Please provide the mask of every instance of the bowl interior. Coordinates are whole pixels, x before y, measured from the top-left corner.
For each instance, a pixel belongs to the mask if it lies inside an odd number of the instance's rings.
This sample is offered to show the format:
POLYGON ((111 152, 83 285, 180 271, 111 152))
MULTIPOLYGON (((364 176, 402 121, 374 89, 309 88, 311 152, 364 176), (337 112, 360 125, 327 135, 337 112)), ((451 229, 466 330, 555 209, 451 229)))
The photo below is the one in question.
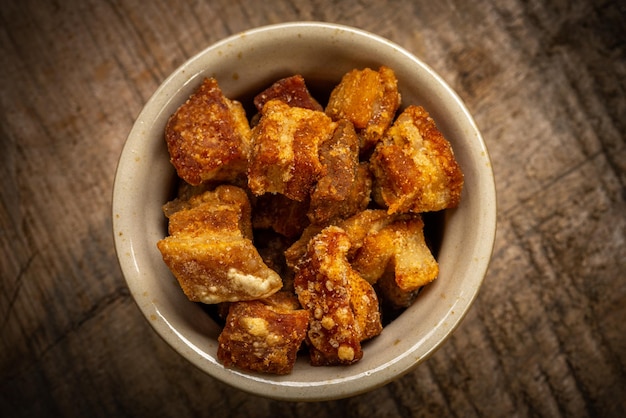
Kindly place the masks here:
POLYGON ((352 28, 330 24, 309 22, 277 25, 260 28, 231 37, 204 50, 175 71, 157 90, 137 119, 123 150, 116 175, 113 199, 113 216, 116 247, 123 273, 133 296, 152 325, 167 342, 196 366, 222 381, 244 390, 279 399, 300 400, 318 400, 344 397, 370 390, 408 371, 432 353, 458 325, 477 293, 487 268, 495 235, 495 192, 489 157, 481 137, 465 107, 453 91, 429 68, 403 49, 377 36, 352 28), (226 96, 245 101, 279 78, 301 73, 315 94, 327 94, 346 72, 355 68, 377 68, 381 65, 391 66, 398 78, 403 105, 420 104, 428 110, 440 129, 452 144, 457 159, 465 174, 465 186, 460 207, 446 212, 439 257, 440 277, 422 291, 416 303, 385 328, 381 335, 365 344, 363 360, 348 367, 311 367, 306 358, 300 358, 289 376, 272 376, 247 373, 225 368, 216 360, 218 325, 196 304, 189 302, 162 260, 155 243, 166 234, 166 222, 160 206, 170 199, 175 174, 169 160, 163 134, 165 122, 207 76, 215 76, 226 96))

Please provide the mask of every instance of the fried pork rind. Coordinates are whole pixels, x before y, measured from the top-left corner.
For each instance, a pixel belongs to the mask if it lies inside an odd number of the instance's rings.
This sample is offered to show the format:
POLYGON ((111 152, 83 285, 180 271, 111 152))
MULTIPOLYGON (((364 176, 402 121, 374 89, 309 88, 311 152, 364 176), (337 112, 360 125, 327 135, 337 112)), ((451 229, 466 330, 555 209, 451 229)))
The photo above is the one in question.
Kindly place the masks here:
POLYGON ((169 119, 164 132, 170 157, 179 177, 192 185, 197 185, 210 180, 230 180, 246 173, 247 161, 250 145, 251 130, 243 107, 239 102, 230 100, 225 97, 214 78, 207 78, 191 96, 169 119))
POLYGON ((424 224, 419 214, 395 216, 393 221, 379 230, 368 234, 364 239, 361 248, 351 262, 353 267, 366 280, 370 283, 377 283, 382 293, 382 297, 394 307, 407 307, 411 304, 418 289, 434 280, 438 274, 438 264, 426 243, 423 231, 424 224))
POLYGON ((293 200, 302 202, 308 199, 311 189, 322 175, 322 166, 319 160, 319 145, 328 140, 334 131, 337 124, 322 112, 296 107, 291 107, 279 100, 270 100, 264 105, 261 118, 253 130, 252 139, 253 144, 248 166, 248 187, 257 196, 267 193, 280 193, 293 200))
POLYGON ((359 360, 363 355, 361 342, 380 333, 382 329, 377 295, 372 287, 353 270, 346 258, 351 243, 346 234, 340 227, 330 226, 320 232, 308 244, 306 253, 298 265, 294 282, 300 304, 312 314, 306 340, 309 346, 311 364, 315 366, 351 364, 359 360))
POLYGON ((359 164, 359 141, 353 126, 348 120, 342 120, 337 123, 337 128, 329 140, 321 144, 319 148, 320 161, 323 167, 322 176, 312 190, 311 194, 308 217, 312 223, 320 225, 328 225, 332 220, 346 218, 366 208, 370 201, 372 180, 367 163, 359 164))
POLYGON ((169 216, 169 236, 156 243, 164 261, 176 278, 186 296, 192 301, 210 304, 233 301, 248 300, 267 297, 281 289, 282 283, 280 276, 265 264, 251 240, 250 206, 245 192, 234 186, 219 186, 214 192, 209 191, 195 197, 188 207, 183 207, 169 216))
POLYGON ((397 119, 376 148, 370 160, 370 166, 375 178, 373 194, 374 200, 382 206, 387 207, 389 213, 418 212, 436 211, 455 207, 459 204, 463 183, 463 175, 456 161, 450 144, 438 129, 426 110, 419 106, 409 106, 397 119))
POLYGON ((168 226, 168 234, 173 235, 183 232, 207 232, 236 234, 239 230, 244 237, 252 239, 251 207, 246 193, 239 187, 228 185, 217 186, 213 191, 208 190, 191 196, 183 201, 184 197, 175 199, 165 204, 163 210, 169 221, 168 226), (199 207, 199 209, 191 210, 199 207))
POLYGON ((268 88, 256 96, 253 101, 258 112, 262 112, 263 106, 269 101, 273 99, 277 99, 293 107, 299 107, 323 112, 323 108, 316 99, 312 97, 305 83, 304 78, 300 75, 295 75, 290 77, 284 78, 277 81, 268 88))
MULTIPOLYGON (((353 269, 364 279, 371 284, 375 284, 380 288, 382 299, 395 308, 409 306, 420 288, 435 279, 438 274, 438 265, 426 243, 423 229, 424 224, 420 214, 389 214, 383 209, 367 209, 345 220, 340 221, 335 224, 344 231, 349 242, 349 249, 346 256, 353 269)), ((292 269, 305 257, 309 243, 321 230, 320 226, 310 225, 303 233, 301 237, 285 251, 287 265, 292 269)))
MULTIPOLYGON (((337 220, 333 225, 338 226, 345 232, 349 240, 349 248, 347 256, 350 261, 353 258, 361 247, 367 235, 376 232, 393 221, 392 216, 388 215, 385 210, 377 209, 366 209, 345 220, 337 220)), ((325 226, 311 224, 304 230, 299 239, 294 242, 285 252, 287 266, 291 269, 295 269, 301 258, 306 254, 309 243, 315 236, 323 230, 325 226)))
POLYGON ((298 351, 305 337, 309 322, 309 311, 300 308, 297 300, 294 295, 286 292, 279 292, 266 299, 248 301, 234 302, 230 306, 224 329, 218 338, 218 359, 227 367, 236 367, 243 370, 249 371, 282 375, 289 374, 292 370, 295 363, 298 351))
POLYGON ((360 148, 362 152, 368 151, 376 145, 392 122, 401 101, 401 97, 397 85, 397 80, 394 71, 385 66, 381 66, 378 71, 367 68, 360 70, 355 69, 345 74, 340 82, 332 91, 325 111, 335 121, 346 119, 353 123, 360 138, 360 148))

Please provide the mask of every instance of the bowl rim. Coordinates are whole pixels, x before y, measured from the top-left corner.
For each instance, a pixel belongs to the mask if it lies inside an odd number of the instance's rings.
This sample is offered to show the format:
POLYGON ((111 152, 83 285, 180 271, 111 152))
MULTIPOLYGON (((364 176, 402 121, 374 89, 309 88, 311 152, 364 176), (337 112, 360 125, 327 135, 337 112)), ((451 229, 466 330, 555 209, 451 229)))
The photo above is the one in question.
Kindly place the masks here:
POLYGON ((254 394, 280 400, 301 401, 313 401, 337 399, 357 395, 384 385, 411 371, 434 353, 448 339, 461 323, 477 296, 487 271, 495 243, 496 227, 496 193, 494 177, 488 150, 471 114, 456 92, 432 69, 408 50, 385 38, 359 28, 327 22, 306 21, 302 22, 289 22, 267 25, 247 30, 231 35, 208 46, 184 62, 165 79, 148 100, 137 117, 122 149, 116 170, 113 186, 112 213, 115 250, 124 278, 133 298, 146 318, 150 324, 165 341, 186 359, 206 373, 229 385, 254 394), (121 256, 129 253, 135 258, 131 241, 122 238, 120 232, 129 220, 122 215, 125 197, 122 186, 130 169, 124 161, 128 159, 139 131, 143 129, 144 119, 151 108, 162 105, 164 91, 186 71, 211 51, 217 50, 243 37, 281 31, 295 31, 317 29, 336 31, 362 37, 398 52, 428 74, 451 99, 469 126, 488 169, 479 172, 482 189, 489 201, 488 205, 481 210, 480 221, 486 227, 476 250, 485 256, 474 264, 473 287, 455 307, 456 314, 443 333, 432 337, 438 340, 417 358, 402 355, 393 365, 394 373, 381 373, 383 368, 388 368, 390 364, 381 365, 377 370, 372 370, 352 376, 348 379, 338 378, 315 383, 292 381, 288 378, 277 381, 273 376, 257 375, 223 367, 220 363, 202 353, 172 326, 154 303, 139 303, 140 295, 143 291, 136 261, 134 266, 121 256))

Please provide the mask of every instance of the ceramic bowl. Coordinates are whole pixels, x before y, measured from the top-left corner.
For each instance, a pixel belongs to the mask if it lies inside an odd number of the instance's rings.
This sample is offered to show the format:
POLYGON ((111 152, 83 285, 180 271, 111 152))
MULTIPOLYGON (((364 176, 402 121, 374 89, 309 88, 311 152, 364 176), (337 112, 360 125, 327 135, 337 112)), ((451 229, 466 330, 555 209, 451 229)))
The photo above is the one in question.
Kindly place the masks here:
POLYGON ((328 400, 356 395, 383 385, 415 368, 440 347, 457 327, 475 299, 487 270, 494 242, 496 223, 496 201, 493 175, 487 150, 475 123, 457 94, 430 68, 406 50, 379 36, 354 28, 327 23, 299 22, 261 27, 232 36, 209 47, 187 61, 163 82, 139 114, 122 151, 115 177, 112 212, 115 243, 121 269, 134 299, 153 328, 182 356, 213 377, 242 390, 270 398, 295 401, 328 400), (166 235, 166 222, 160 206, 172 197, 175 173, 169 159, 164 138, 164 127, 168 118, 207 76, 216 77, 226 97, 246 100, 279 78, 301 73, 307 82, 320 90, 331 89, 349 69, 370 67, 376 69, 384 64, 396 72, 403 105, 416 104, 425 106, 451 144, 466 178, 460 207, 445 212, 440 229, 441 239, 438 249, 439 277, 421 291, 416 303, 385 327, 381 335, 364 344, 364 357, 354 365, 343 367, 312 367, 305 356, 298 359, 291 374, 282 376, 256 374, 223 367, 216 357, 220 327, 199 305, 187 299, 163 261, 155 243, 166 235))

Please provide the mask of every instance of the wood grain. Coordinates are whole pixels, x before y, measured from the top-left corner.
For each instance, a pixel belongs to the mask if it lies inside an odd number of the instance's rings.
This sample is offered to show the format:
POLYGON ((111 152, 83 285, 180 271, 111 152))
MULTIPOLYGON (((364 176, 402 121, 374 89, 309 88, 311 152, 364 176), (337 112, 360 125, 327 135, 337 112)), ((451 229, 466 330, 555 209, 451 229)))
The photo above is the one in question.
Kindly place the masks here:
POLYGON ((160 416, 303 417, 470 416, 622 417, 626 412, 626 148, 626 7, 623 2, 581 0, 569 1, 508 0, 376 1, 277 0, 272 2, 95 0, 55 2, 24 0, 0 4, 0 329, 0 416, 160 416), (117 264, 111 233, 111 190, 117 159, 136 115, 164 78, 192 55, 225 36, 260 25, 296 20, 317 20, 347 24, 378 33, 412 51, 442 75, 467 103, 490 149, 498 193, 498 235, 491 266, 475 305, 453 337, 423 365, 387 386, 350 399, 319 403, 276 402, 240 392, 207 376, 183 360, 152 331, 131 298, 117 264))

